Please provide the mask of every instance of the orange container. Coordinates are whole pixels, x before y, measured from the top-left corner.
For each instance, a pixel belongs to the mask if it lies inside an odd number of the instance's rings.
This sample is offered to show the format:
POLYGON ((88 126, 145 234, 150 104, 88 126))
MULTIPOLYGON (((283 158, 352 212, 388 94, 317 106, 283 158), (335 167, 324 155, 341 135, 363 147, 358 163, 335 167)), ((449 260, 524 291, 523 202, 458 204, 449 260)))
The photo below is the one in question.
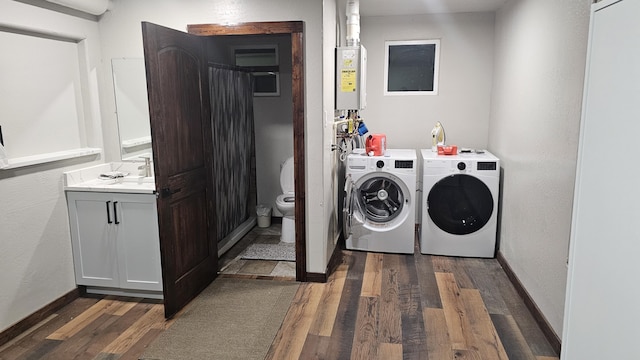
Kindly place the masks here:
POLYGON ((457 145, 447 146, 438 145, 437 148, 438 155, 456 155, 457 153, 457 145))
POLYGON ((366 153, 370 156, 380 156, 384 155, 386 148, 386 135, 382 134, 372 134, 367 137, 365 143, 366 153))

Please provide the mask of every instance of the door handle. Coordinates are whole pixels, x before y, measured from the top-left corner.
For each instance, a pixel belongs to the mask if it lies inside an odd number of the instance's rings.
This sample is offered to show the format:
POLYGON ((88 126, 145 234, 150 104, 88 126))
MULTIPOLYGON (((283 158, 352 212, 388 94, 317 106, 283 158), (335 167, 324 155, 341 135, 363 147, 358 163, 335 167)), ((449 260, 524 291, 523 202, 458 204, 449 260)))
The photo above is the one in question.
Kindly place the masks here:
POLYGON ((167 197, 172 195, 181 191, 181 188, 173 189, 172 189, 168 187, 161 189, 162 198, 163 197, 167 197))
POLYGON ((115 223, 116 225, 120 224, 120 221, 119 223, 117 213, 117 209, 116 207, 118 202, 116 200, 113 204, 114 215, 115 223))
POLYGON ((110 215, 110 210, 109 205, 111 201, 106 201, 107 221, 108 219, 107 223, 109 224, 113 223, 112 222, 110 215))

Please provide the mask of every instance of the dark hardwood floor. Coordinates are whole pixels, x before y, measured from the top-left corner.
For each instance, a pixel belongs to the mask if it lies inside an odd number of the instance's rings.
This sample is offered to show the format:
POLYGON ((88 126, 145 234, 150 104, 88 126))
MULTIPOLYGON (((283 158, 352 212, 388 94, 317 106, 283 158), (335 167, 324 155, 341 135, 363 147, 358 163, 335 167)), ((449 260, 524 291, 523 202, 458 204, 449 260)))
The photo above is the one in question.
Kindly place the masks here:
MULTIPOLYGON (((433 360, 456 359, 521 359, 544 360, 559 359, 495 259, 454 258, 450 257, 369 253, 343 250, 343 261, 326 284, 302 283, 268 354, 267 359, 426 359, 433 360)), ((107 297, 103 298, 80 298, 0 348, 0 359, 136 359, 159 334, 172 324, 163 319, 161 304, 128 298, 107 297)))
POLYGON ((558 357, 495 259, 460 258, 422 255, 399 255, 345 251, 342 263, 327 284, 306 283, 302 285, 269 352, 268 359, 428 359, 432 360, 453 359, 519 359, 550 360, 558 357))
POLYGON ((144 349, 158 334, 171 325, 173 321, 165 321, 163 305, 155 301, 148 301, 137 298, 129 298, 108 296, 103 298, 79 298, 22 334, 0 347, 0 359, 6 360, 23 359, 33 360, 40 359, 125 359, 130 360, 137 359, 144 349))

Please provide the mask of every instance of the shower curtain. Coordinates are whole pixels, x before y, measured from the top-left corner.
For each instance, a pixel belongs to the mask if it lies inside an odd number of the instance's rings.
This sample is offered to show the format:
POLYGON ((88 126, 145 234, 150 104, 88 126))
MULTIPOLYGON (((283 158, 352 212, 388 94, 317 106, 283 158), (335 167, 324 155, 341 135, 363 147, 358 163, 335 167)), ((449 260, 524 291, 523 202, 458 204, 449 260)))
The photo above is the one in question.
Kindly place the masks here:
POLYGON ((211 119, 213 127, 214 163, 214 177, 215 181, 217 236, 218 241, 222 240, 251 216, 251 205, 255 203, 255 167, 252 163, 254 156, 253 92, 251 74, 236 68, 222 65, 210 65, 210 74, 211 119))

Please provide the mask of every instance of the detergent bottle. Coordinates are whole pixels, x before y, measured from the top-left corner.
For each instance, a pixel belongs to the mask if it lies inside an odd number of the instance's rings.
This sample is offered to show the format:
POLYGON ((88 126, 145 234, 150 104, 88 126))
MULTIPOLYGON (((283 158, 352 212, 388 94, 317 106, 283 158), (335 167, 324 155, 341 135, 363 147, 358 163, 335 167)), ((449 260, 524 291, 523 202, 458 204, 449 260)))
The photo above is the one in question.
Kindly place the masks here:
POLYGON ((386 134, 370 134, 366 139, 365 146, 367 155, 372 156, 383 156, 386 150, 386 134))

